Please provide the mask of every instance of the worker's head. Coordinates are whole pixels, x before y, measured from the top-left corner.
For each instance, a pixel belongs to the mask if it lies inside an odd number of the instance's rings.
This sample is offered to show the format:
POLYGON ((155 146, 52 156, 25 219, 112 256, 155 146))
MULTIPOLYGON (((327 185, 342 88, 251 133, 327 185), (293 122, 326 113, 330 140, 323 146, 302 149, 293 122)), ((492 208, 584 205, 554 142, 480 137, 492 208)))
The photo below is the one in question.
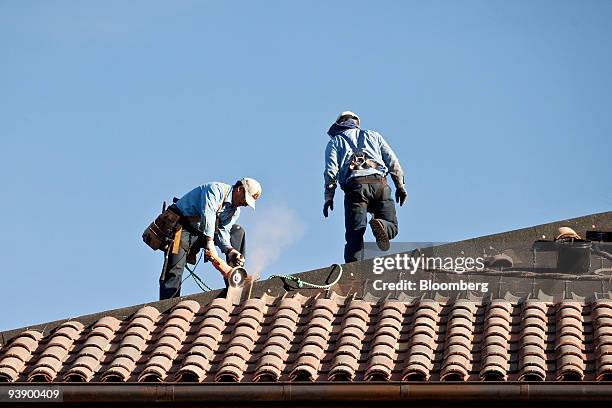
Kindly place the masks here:
POLYGON ((338 116, 335 123, 337 124, 341 124, 352 119, 353 120, 355 121, 357 126, 361 125, 360 124, 360 118, 354 113, 350 111, 342 111, 338 116))
POLYGON ((232 204, 234 207, 245 206, 250 206, 255 209, 255 202, 259 197, 261 193, 261 186, 259 182, 254 179, 245 177, 245 178, 238 180, 234 186, 232 193, 232 204))

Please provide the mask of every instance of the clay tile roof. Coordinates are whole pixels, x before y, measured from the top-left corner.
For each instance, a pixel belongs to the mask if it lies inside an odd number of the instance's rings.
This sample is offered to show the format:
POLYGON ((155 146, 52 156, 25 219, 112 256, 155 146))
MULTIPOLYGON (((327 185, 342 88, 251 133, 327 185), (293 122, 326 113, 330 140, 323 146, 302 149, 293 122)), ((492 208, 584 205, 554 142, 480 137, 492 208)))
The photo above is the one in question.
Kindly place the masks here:
POLYGON ((87 327, 77 322, 66 322, 47 334, 29 330, 14 337, 0 351, 0 380, 5 381, 87 382, 108 381, 131 382, 145 381, 252 382, 287 381, 473 381, 490 380, 513 381, 599 381, 612 379, 612 301, 601 300, 585 303, 566 301, 552 303, 533 301, 518 303, 502 300, 480 302, 460 301, 453 302, 381 300, 373 301, 339 296, 255 298, 238 305, 221 298, 202 304, 192 301, 179 303, 163 313, 147 305, 123 319, 105 315, 87 327))

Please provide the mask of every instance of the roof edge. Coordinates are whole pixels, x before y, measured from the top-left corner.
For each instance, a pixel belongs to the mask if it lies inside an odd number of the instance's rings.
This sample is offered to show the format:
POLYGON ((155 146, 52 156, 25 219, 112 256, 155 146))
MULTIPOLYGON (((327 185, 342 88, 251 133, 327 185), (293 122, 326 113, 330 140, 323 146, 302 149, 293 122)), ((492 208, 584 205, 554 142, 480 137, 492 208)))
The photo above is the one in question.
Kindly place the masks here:
MULTIPOLYGON (((260 403, 265 402, 329 402, 374 401, 449 402, 509 402, 566 401, 570 400, 574 403, 580 401, 600 402, 612 400, 612 388, 609 382, 529 382, 433 383, 411 382, 335 383, 237 383, 233 384, 203 383, 168 384, 136 383, 126 384, 90 383, 74 385, 54 384, 46 384, 46 388, 56 387, 60 390, 63 403, 109 403, 123 401, 133 403, 180 404, 201 403, 202 401, 227 403, 248 401, 260 403)), ((40 384, 36 385, 29 383, 0 384, 0 390, 9 389, 40 389, 40 384)))

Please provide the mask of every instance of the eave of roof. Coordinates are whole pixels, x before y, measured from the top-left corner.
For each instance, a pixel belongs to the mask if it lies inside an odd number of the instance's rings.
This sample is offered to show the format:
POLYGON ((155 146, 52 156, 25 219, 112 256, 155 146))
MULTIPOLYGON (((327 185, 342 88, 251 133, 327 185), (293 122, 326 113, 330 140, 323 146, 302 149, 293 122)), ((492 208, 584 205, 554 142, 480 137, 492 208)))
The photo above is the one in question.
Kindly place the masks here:
MULTIPOLYGON (((436 402, 448 404, 465 403, 473 404, 482 403, 501 405, 506 403, 537 404, 544 402, 590 402, 609 402, 612 398, 612 387, 607 383, 588 382, 562 383, 514 382, 446 383, 391 382, 373 383, 304 383, 240 384, 155 384, 151 383, 127 384, 66 384, 45 386, 61 390, 61 402, 73 404, 95 404, 128 403, 134 404, 153 403, 157 406, 178 406, 220 403, 226 404, 238 403, 242 406, 280 402, 290 403, 294 406, 299 403, 336 404, 358 401, 363 402, 402 402, 417 406, 421 403, 431 404, 436 402)), ((0 394, 4 396, 9 389, 41 389, 41 385, 34 385, 30 383, 0 384, 0 394)))

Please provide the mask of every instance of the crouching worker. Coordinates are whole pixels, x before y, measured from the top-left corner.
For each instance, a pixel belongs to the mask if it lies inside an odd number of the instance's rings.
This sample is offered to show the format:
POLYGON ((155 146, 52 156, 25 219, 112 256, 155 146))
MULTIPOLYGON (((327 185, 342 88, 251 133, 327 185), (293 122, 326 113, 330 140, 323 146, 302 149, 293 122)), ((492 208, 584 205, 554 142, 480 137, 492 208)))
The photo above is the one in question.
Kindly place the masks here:
MULTIPOLYGON (((261 186, 256 180, 249 178, 243 178, 232 186, 221 182, 211 182, 195 188, 176 201, 167 211, 171 216, 176 215, 176 225, 172 227, 175 235, 173 242, 166 250, 167 255, 160 279, 160 300, 176 297, 180 296, 182 277, 183 271, 187 262, 194 264, 198 252, 202 248, 211 252, 214 256, 218 256, 215 245, 225 254, 227 263, 234 267, 244 265, 245 257, 245 234, 243 228, 236 223, 240 213, 240 207, 248 205, 255 209, 255 200, 261 195, 261 186)), ((144 234, 143 239, 151 246, 144 234)))
POLYGON ((325 186, 323 215, 328 218, 328 211, 333 209, 333 200, 336 187, 338 183, 344 192, 345 226, 345 235, 346 243, 344 253, 345 262, 353 262, 360 259, 363 249, 363 239, 367 224, 367 212, 374 214, 369 224, 379 249, 386 251, 390 246, 389 241, 398 234, 398 225, 396 212, 391 190, 387 184, 386 176, 389 172, 395 185, 395 199, 402 206, 408 196, 404 187, 403 171, 395 154, 380 134, 374 131, 360 129, 360 118, 352 112, 346 111, 340 114, 327 132, 330 137, 325 154, 325 169, 324 174, 325 186))

